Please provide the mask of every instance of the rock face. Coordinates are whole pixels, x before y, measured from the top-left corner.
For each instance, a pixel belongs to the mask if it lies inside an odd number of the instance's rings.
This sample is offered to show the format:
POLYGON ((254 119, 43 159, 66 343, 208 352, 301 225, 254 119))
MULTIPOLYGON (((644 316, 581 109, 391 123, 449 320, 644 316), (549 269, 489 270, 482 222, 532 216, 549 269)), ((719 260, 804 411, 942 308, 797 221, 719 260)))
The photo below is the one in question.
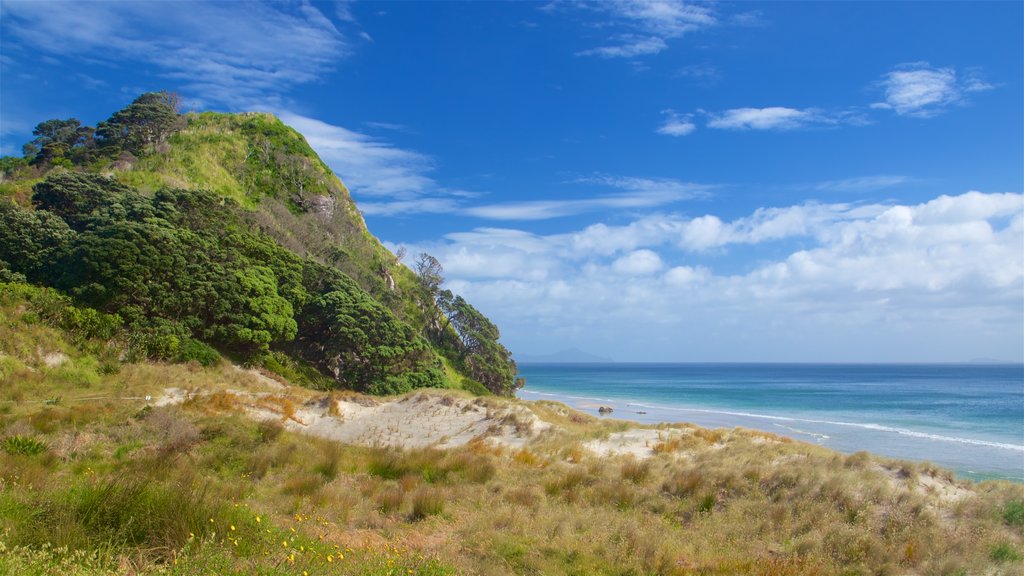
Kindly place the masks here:
POLYGON ((302 198, 302 202, 303 208, 312 213, 328 218, 332 217, 335 212, 336 202, 333 197, 325 195, 308 195, 302 198))

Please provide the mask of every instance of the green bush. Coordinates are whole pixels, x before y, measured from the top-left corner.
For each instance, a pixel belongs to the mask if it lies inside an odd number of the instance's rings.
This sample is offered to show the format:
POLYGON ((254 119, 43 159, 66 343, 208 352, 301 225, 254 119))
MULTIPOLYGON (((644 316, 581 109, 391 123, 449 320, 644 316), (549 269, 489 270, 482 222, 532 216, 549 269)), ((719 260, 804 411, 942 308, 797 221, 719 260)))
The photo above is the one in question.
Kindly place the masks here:
POLYGON ((2 443, 3 450, 7 453, 13 455, 20 455, 33 456, 38 455, 44 452, 48 449, 47 445, 43 442, 34 438, 18 435, 5 438, 2 443))
POLYGON ((1003 520, 1010 526, 1024 526, 1024 501, 1018 500, 1007 502, 1002 515, 1003 520))
POLYGON ((212 366, 216 364, 220 361, 220 356, 218 352, 207 344, 192 338, 187 337, 182 339, 179 345, 177 359, 182 362, 196 361, 203 366, 212 366))
POLYGON ((997 563, 1014 562, 1021 560, 1020 554, 1015 550, 1011 544, 1004 542, 990 548, 990 558, 997 563))

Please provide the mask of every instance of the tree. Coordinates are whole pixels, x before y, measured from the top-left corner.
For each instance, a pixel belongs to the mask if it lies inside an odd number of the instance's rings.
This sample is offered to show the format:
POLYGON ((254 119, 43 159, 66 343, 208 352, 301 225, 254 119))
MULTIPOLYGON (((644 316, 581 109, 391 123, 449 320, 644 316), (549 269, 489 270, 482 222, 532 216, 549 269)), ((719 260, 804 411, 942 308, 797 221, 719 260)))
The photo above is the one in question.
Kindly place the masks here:
POLYGON ((84 229, 91 219, 105 215, 114 219, 132 218, 138 221, 153 215, 151 204, 133 190, 111 178, 96 174, 69 171, 50 175, 47 179, 34 186, 32 201, 37 210, 45 210, 63 219, 73 228, 80 231, 84 229))
POLYGON ((300 316, 300 331, 304 340, 304 353, 309 359, 311 352, 319 365, 338 380, 360 390, 374 392, 400 392, 415 385, 441 385, 440 375, 431 374, 429 347, 404 323, 352 283, 348 289, 343 288, 318 296, 307 305, 300 316))
POLYGON ((440 289, 440 285, 444 282, 443 273, 443 269, 439 261, 434 257, 424 252, 419 255, 415 263, 415 270, 421 286, 431 302, 435 299, 440 289))
POLYGON ((24 155, 30 158, 31 164, 52 163, 75 156, 81 156, 86 155, 85 148, 91 144, 94 131, 91 127, 81 125, 80 120, 73 118, 63 120, 52 119, 39 123, 33 130, 34 139, 23 146, 24 155))
POLYGON ((517 388, 522 386, 522 381, 515 378, 517 368, 508 349, 498 342, 500 335, 498 328, 473 306, 460 296, 454 296, 450 291, 446 290, 439 294, 438 306, 457 336, 461 359, 470 376, 483 384, 493 393, 503 395, 511 395, 517 388))
POLYGON ((33 280, 38 280, 47 272, 46 268, 51 266, 56 253, 60 252, 76 235, 59 217, 44 211, 31 211, 23 209, 12 202, 0 200, 0 261, 6 261, 12 271, 20 273, 33 280))
POLYGON ((164 140, 173 130, 178 120, 177 103, 177 96, 163 91, 142 94, 129 105, 98 125, 96 135, 100 139, 102 148, 112 155, 117 152, 126 151, 136 156, 142 156, 154 146, 164 140))
POLYGON ((271 269, 264 266, 252 266, 234 271, 232 281, 221 284, 217 299, 219 310, 215 322, 207 331, 212 338, 230 345, 266 352, 272 342, 293 340, 297 332, 297 324, 293 317, 293 309, 290 303, 277 293, 277 281, 271 269))

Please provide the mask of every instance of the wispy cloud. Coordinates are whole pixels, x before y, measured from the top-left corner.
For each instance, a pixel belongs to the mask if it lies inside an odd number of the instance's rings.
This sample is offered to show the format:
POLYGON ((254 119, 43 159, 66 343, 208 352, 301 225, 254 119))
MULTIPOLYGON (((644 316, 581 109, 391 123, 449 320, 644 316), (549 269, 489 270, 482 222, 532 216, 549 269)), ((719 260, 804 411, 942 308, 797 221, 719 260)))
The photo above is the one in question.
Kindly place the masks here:
POLYGON ((709 113, 710 118, 707 124, 710 128, 733 130, 768 130, 783 131, 825 126, 833 126, 839 124, 843 119, 842 115, 830 113, 818 108, 797 109, 785 107, 766 107, 764 108, 737 108, 715 113, 709 113))
POLYGON ((578 55, 611 58, 629 58, 646 55, 656 54, 668 48, 668 41, 682 36, 687 33, 707 28, 717 23, 715 12, 709 6, 690 3, 679 0, 607 0, 598 3, 576 2, 560 5, 593 11, 607 19, 606 27, 617 30, 607 38, 607 45, 580 51, 578 55))
POLYGON ((714 186, 684 182, 672 179, 627 177, 599 174, 573 180, 573 184, 594 186, 618 191, 579 198, 468 205, 470 201, 484 196, 476 192, 446 187, 430 176, 434 163, 432 158, 418 152, 397 147, 385 140, 288 111, 277 111, 280 119, 302 133, 313 148, 359 199, 359 207, 366 215, 385 216, 398 216, 422 213, 448 213, 492 220, 517 221, 544 220, 608 209, 638 209, 658 207, 682 200, 707 195, 714 186))
POLYGON ((995 87, 984 81, 976 70, 971 70, 963 80, 959 78, 956 70, 951 67, 933 68, 926 61, 899 65, 893 70, 886 74, 878 84, 884 90, 885 100, 871 105, 872 108, 893 110, 896 114, 925 118, 940 114, 952 106, 964 103, 966 93, 989 90, 995 87))
POLYGON ((686 199, 705 196, 713 186, 683 182, 672 179, 625 177, 596 175, 573 180, 577 183, 617 189, 623 191, 619 193, 597 195, 589 197, 560 200, 544 200, 490 204, 465 208, 462 213, 480 218, 513 221, 544 220, 610 209, 615 210, 652 208, 666 205, 686 199))
POLYGON ((435 198, 422 198, 411 200, 401 200, 386 202, 363 201, 359 203, 360 211, 366 215, 381 216, 394 216, 416 214, 456 213, 459 209, 459 204, 456 200, 449 198, 435 198))
POLYGON ((370 208, 380 214, 394 214, 400 211, 432 206, 435 212, 441 204, 424 202, 424 197, 441 193, 444 189, 428 174, 433 168, 433 160, 428 156, 417 152, 399 148, 386 141, 312 118, 286 111, 279 111, 278 115, 284 122, 302 133, 313 148, 344 181, 356 195, 389 199, 389 203, 379 203, 370 208))
POLYGON ((876 175, 872 176, 857 177, 835 180, 824 181, 813 185, 814 190, 829 192, 838 192, 842 193, 855 192, 872 191, 900 185, 911 181, 910 177, 898 175, 876 175))
POLYGON ((671 195, 656 193, 637 193, 613 195, 583 199, 512 202, 469 207, 462 210, 465 214, 481 218, 497 220, 516 221, 545 220, 608 209, 636 209, 657 207, 676 200, 671 195))
POLYGON ((664 135, 675 136, 684 136, 696 131, 696 126, 692 119, 692 114, 681 114, 670 109, 662 111, 666 118, 662 125, 657 128, 656 132, 664 135))
POLYGON ((710 88, 718 85, 721 81, 723 75, 719 68, 713 65, 704 63, 706 64, 695 64, 686 66, 676 71, 677 76, 688 79, 695 84, 703 88, 710 88))
MULTIPOLYGON (((64 58, 87 58, 117 67, 141 63, 154 66, 163 76, 181 81, 182 90, 203 100, 197 104, 218 103, 237 108, 277 101, 290 87, 313 81, 330 71, 335 63, 350 54, 351 44, 332 22, 312 3, 226 2, 47 2, 3 2, 4 36, 16 40, 22 50, 54 55, 64 58)), ((5 41, 5 49, 12 50, 15 42, 5 41)))

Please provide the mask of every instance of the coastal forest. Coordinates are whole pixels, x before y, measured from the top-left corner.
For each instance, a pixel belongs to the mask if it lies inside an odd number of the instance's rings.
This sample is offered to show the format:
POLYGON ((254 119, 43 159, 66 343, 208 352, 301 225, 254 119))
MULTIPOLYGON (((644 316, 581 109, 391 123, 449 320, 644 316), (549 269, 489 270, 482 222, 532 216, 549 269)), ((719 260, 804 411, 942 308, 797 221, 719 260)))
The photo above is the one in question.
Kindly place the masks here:
POLYGON ((515 365, 494 324, 462 298, 440 289, 443 269, 432 256, 421 254, 414 273, 371 236, 345 188, 299 134, 268 114, 179 114, 175 95, 148 92, 93 128, 74 118, 39 122, 21 158, 2 159, 4 202, 0 203, 0 272, 6 281, 25 281, 59 291, 121 330, 119 358, 211 363, 223 355, 243 363, 289 374, 301 374, 311 385, 390 395, 418 388, 458 388, 509 396, 516 388, 515 365))

